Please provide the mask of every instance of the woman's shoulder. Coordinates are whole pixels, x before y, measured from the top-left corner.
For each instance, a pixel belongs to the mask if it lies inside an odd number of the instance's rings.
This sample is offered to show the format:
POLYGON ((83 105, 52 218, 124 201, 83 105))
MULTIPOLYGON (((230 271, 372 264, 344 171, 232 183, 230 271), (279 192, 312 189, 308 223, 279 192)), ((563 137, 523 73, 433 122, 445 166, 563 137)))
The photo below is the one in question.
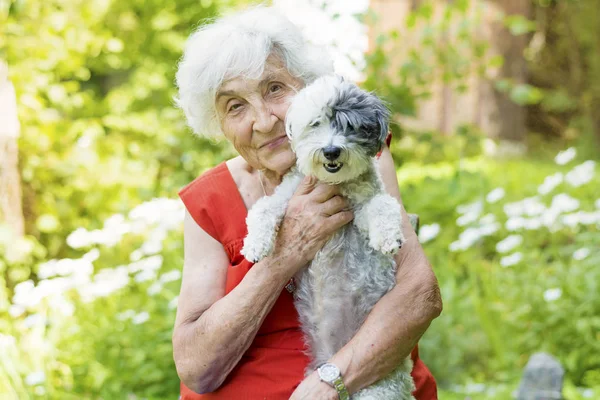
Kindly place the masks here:
POLYGON ((223 162, 218 165, 204 172, 199 176, 179 191, 179 196, 191 216, 196 222, 200 226, 214 238, 223 243, 227 238, 223 236, 223 233, 221 228, 224 222, 231 222, 233 218, 241 218, 243 205, 239 199, 237 187, 229 170, 228 166, 228 162, 223 162))

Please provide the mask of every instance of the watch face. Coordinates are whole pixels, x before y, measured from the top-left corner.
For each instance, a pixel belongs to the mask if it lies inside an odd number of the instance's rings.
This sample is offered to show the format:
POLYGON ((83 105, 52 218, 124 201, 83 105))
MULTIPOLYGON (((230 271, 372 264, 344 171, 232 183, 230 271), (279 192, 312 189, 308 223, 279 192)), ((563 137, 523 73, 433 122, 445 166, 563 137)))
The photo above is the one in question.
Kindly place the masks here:
POLYGON ((320 370, 320 374, 322 379, 326 381, 331 382, 337 378, 339 377, 340 373, 339 369, 334 365, 332 364, 325 364, 318 370, 320 370))

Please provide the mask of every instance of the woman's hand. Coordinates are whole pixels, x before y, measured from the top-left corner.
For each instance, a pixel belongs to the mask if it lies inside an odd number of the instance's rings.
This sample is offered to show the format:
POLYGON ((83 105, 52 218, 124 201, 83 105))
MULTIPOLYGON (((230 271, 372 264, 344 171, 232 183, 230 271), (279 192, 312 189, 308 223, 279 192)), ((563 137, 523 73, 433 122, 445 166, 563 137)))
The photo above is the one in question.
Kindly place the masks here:
POLYGON ((303 380, 293 393, 289 400, 338 400, 339 397, 335 389, 319 379, 317 372, 314 372, 303 380))
POLYGON ((339 195, 339 187, 317 182, 315 177, 305 177, 289 202, 286 213, 278 233, 273 255, 281 257, 292 262, 284 267, 290 268, 288 272, 292 275, 314 258, 317 253, 333 233, 353 219, 353 212, 347 209, 349 205, 347 201, 339 195))

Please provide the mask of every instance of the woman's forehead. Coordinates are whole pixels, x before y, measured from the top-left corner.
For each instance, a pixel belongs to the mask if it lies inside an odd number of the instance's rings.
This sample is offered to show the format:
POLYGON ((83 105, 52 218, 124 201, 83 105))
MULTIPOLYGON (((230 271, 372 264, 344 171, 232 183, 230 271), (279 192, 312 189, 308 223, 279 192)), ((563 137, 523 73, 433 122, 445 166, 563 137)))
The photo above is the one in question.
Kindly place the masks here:
POLYGON ((258 78, 254 78, 243 76, 239 76, 225 80, 219 88, 217 92, 217 96, 234 92, 237 93, 252 91, 274 80, 277 80, 287 82, 297 80, 289 72, 282 62, 275 57, 271 56, 266 60, 263 72, 258 78))

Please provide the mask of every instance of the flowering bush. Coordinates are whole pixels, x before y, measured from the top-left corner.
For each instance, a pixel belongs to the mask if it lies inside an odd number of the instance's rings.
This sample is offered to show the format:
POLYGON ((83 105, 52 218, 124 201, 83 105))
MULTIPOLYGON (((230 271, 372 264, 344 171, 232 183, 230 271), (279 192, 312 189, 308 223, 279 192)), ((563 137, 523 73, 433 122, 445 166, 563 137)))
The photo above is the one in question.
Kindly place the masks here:
MULTIPOLYGON (((70 247, 82 253, 80 257, 46 261, 38 264, 32 279, 23 280, 10 291, 3 283, 0 287, 4 296, 0 309, 3 332, 0 336, 0 393, 16 399, 35 398, 123 398, 127 393, 130 398, 142 397, 167 398, 177 394, 178 382, 172 357, 171 336, 182 265, 182 241, 180 228, 183 215, 182 205, 178 200, 154 199, 135 208, 126 216, 118 214, 107 219, 102 229, 89 231, 80 227, 66 239, 70 247)), ((13 244, 5 236, 0 246, 5 256, 13 244)))
POLYGON ((525 160, 497 162, 480 159, 464 160, 458 168, 443 163, 414 175, 409 165, 399 171, 406 206, 412 212, 419 213, 423 223, 420 238, 439 278, 444 300, 444 312, 422 340, 423 356, 437 378, 446 383, 461 382, 460 375, 473 381, 516 380, 531 353, 544 350, 556 355, 566 368, 570 381, 577 385, 600 388, 600 299, 598 295, 600 254, 600 180, 596 174, 596 161, 575 162, 576 150, 569 149, 556 155, 555 163, 525 160))
MULTIPOLYGON (((568 372, 567 399, 594 398, 600 387, 600 330, 598 284, 600 277, 599 262, 600 226, 599 182, 594 161, 575 161, 574 149, 558 154, 556 162, 528 161, 495 161, 479 158, 461 160, 460 164, 405 164, 398 173, 406 207, 421 216, 420 238, 436 271, 442 290, 445 308, 421 342, 422 356, 442 386, 474 398, 504 398, 512 391, 531 353, 544 350, 559 357, 568 372), (500 382, 489 386, 476 382, 500 382)), ((4 273, 0 288, 0 395, 15 399, 40 398, 58 399, 81 398, 170 398, 177 395, 179 385, 172 357, 171 335, 183 259, 181 228, 183 210, 179 200, 153 199, 126 213, 108 217, 99 229, 78 228, 65 238, 72 254, 67 258, 47 260, 45 248, 29 237, 16 241, 0 229, 0 268, 4 273)))

